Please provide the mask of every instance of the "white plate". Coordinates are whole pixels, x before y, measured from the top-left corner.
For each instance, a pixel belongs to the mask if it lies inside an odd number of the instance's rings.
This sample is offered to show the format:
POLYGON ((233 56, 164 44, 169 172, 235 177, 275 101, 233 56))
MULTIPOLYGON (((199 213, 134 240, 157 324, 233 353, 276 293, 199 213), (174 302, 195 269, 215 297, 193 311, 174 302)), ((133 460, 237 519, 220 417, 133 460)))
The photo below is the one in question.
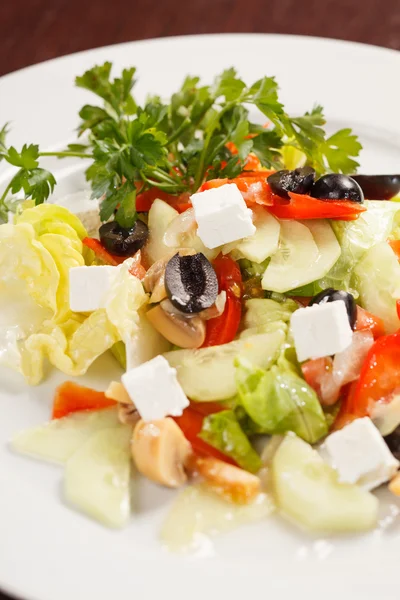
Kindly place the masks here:
MULTIPOLYGON (((0 587, 28 599, 47 600, 97 600, 171 597, 175 600, 225 597, 231 600, 242 599, 254 593, 273 598, 336 598, 339 592, 344 600, 362 591, 365 600, 398 598, 398 564, 400 552, 400 532, 397 518, 398 508, 393 501, 383 500, 381 528, 371 534, 345 539, 313 539, 274 519, 238 530, 216 539, 213 550, 200 557, 179 557, 166 553, 156 537, 173 494, 146 483, 138 491, 138 509, 129 527, 121 532, 110 531, 66 507, 60 497, 61 470, 10 454, 6 443, 16 431, 47 420, 54 386, 63 378, 54 374, 40 388, 28 389, 16 375, 2 370, 0 404, 0 587)), ((139 81, 136 93, 140 99, 150 92, 166 96, 175 89, 187 73, 200 74, 207 82, 217 72, 233 64, 249 83, 265 74, 276 76, 282 90, 282 98, 290 112, 298 113, 311 108, 316 101, 324 106, 331 128, 350 126, 360 135, 365 148, 362 157, 363 171, 398 172, 400 165, 400 115, 398 89, 400 53, 356 44, 319 39, 269 35, 221 35, 144 41, 89 51, 35 66, 0 79, 0 119, 13 123, 9 141, 18 146, 26 142, 38 142, 45 149, 61 147, 74 139, 78 108, 94 99, 90 94, 73 86, 74 77, 93 65, 108 60, 113 62, 117 72, 124 66, 137 65, 139 81)), ((48 161, 61 183, 58 195, 84 185, 82 175, 71 177, 77 166, 62 162, 48 161)), ((102 358, 84 381, 103 388, 111 375, 103 376, 106 360, 102 358)), ((2 164, 0 183, 8 176, 2 164)))

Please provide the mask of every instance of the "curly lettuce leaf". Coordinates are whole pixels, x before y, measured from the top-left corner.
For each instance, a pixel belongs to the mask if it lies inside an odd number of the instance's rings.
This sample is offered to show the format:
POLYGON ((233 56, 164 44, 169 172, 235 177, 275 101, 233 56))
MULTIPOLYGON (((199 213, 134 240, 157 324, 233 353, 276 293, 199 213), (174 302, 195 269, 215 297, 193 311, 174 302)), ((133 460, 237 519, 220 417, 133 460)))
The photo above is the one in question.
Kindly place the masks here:
POLYGON ((235 460, 240 467, 251 472, 257 472, 261 467, 261 460, 259 456, 252 446, 248 438, 242 429, 236 417, 235 413, 231 410, 226 410, 209 415, 204 419, 202 429, 199 435, 202 439, 212 446, 235 460))
POLYGON ((237 363, 237 372, 236 376, 239 402, 252 420, 258 427, 259 432, 272 435, 285 433, 291 431, 309 443, 314 443, 326 435, 328 431, 325 417, 315 392, 304 380, 289 369, 281 369, 275 365, 268 371, 255 367, 240 359, 237 363))

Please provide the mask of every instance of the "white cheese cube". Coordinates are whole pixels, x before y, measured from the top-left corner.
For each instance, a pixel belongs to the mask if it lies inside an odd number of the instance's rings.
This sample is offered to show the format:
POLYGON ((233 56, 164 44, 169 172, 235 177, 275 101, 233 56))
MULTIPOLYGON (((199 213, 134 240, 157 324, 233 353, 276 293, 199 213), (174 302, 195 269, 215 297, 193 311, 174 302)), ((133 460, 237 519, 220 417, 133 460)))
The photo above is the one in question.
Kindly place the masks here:
POLYGON ((369 417, 364 417, 356 420, 342 429, 333 433, 326 438, 323 448, 324 456, 337 471, 341 482, 357 484, 369 491, 390 480, 399 468, 399 463, 392 454, 380 433, 369 417))
POLYGON ((333 355, 346 349, 351 344, 353 334, 348 317, 345 304, 342 300, 321 304, 317 304, 310 307, 300 308, 293 313, 291 319, 291 329, 294 341, 297 357, 300 362, 310 359, 314 359, 333 355))
POLYGON ((105 300, 108 292, 115 278, 119 271, 119 267, 113 266, 83 266, 71 268, 69 272, 69 287, 70 309, 75 312, 91 312, 101 308, 105 308, 105 300))
POLYGON ((252 221, 252 211, 248 209, 244 200, 236 184, 226 184, 218 188, 215 188, 194 194, 190 197, 192 202, 198 227, 197 233, 204 245, 210 249, 251 236, 255 233, 256 229, 252 221))
POLYGON ((185 408, 190 404, 182 388, 178 382, 176 375, 176 369, 172 368, 164 357, 160 355, 151 360, 125 373, 122 377, 122 382, 128 394, 135 405, 141 417, 145 421, 150 421, 162 419, 168 416, 180 416, 185 408))

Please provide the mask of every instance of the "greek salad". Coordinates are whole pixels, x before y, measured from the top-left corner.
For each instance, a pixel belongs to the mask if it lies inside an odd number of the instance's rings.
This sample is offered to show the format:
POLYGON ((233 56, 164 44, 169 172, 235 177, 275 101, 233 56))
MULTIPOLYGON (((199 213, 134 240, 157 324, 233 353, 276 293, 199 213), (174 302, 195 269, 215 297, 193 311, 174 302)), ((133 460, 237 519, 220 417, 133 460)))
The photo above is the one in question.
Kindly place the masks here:
POLYGON ((155 95, 139 106, 132 94, 135 69, 125 69, 120 77, 112 79, 110 62, 77 76, 76 84, 99 96, 101 104, 83 106, 80 112, 79 142, 57 152, 42 151, 37 144, 25 144, 20 151, 7 144, 8 124, 0 131, 0 159, 14 169, 0 199, 0 277, 2 308, 0 363, 21 373, 29 386, 41 383, 51 367, 65 373, 66 381, 55 390, 50 422, 17 434, 10 444, 15 451, 65 466, 64 495, 66 502, 111 527, 122 527, 131 519, 132 473, 137 472, 158 485, 183 489, 162 532, 164 537, 179 530, 187 544, 189 527, 183 516, 207 505, 209 530, 223 530, 236 514, 238 522, 264 518, 275 511, 299 527, 324 534, 367 531, 377 525, 379 501, 374 491, 385 484, 395 496, 400 496, 400 249, 400 175, 357 175, 360 142, 348 128, 327 137, 322 107, 317 106, 302 116, 291 117, 280 102, 276 80, 267 76, 249 86, 230 68, 206 85, 189 76, 167 102, 155 95), (85 160, 92 201, 84 191, 61 201, 52 198, 56 177, 40 164, 49 156, 85 160), (109 351, 121 366, 121 376, 102 390, 88 388, 79 380, 98 357, 109 351))

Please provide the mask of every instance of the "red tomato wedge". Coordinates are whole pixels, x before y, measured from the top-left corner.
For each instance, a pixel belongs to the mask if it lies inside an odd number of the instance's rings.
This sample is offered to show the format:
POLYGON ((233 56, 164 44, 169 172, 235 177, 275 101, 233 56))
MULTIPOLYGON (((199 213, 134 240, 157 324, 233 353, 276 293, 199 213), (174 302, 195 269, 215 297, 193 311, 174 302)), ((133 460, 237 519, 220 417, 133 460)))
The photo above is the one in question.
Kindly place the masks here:
POLYGON ((226 291, 226 302, 224 312, 218 317, 211 319, 206 322, 206 335, 203 347, 219 345, 227 343, 233 340, 238 330, 241 318, 242 307, 241 303, 242 291, 242 279, 240 269, 236 262, 228 256, 219 255, 212 264, 217 275, 219 286, 219 291, 226 291))
POLYGON ((335 219, 354 220, 367 209, 358 203, 348 201, 329 201, 317 199, 304 194, 289 193, 290 201, 283 199, 273 194, 273 206, 269 208, 270 212, 279 218, 298 219, 304 220, 326 218, 335 219))
POLYGON ((87 237, 82 240, 83 245, 84 245, 93 251, 96 256, 96 258, 106 265, 117 266, 126 260, 126 257, 120 257, 110 254, 103 246, 100 241, 94 238, 87 237))
MULTIPOLYGON (((192 405, 183 411, 182 417, 173 417, 175 421, 181 429, 187 439, 191 444, 194 452, 201 456, 212 456, 230 464, 236 465, 236 462, 201 439, 198 435, 201 432, 203 423, 204 417, 207 416, 195 410, 192 405)), ((212 411, 207 414, 210 414, 215 411, 212 411)))
POLYGON ((88 410, 97 410, 107 408, 116 405, 116 401, 106 398, 104 393, 67 381, 57 388, 53 403, 52 419, 58 419, 66 416, 74 412, 88 410))
POLYGON ((155 199, 160 199, 166 202, 180 213, 184 212, 188 209, 192 207, 188 192, 179 196, 175 196, 156 188, 150 188, 150 189, 138 194, 136 198, 136 210, 139 212, 148 212, 150 209, 155 199))
POLYGON ((361 417, 368 415, 371 404, 377 402, 375 401, 388 399, 394 391, 400 388, 400 333, 397 333, 380 337, 374 343, 369 352, 363 365, 357 385, 349 403, 348 410, 351 414, 361 417))
POLYGON ((385 327, 383 321, 378 317, 358 306, 357 307, 357 315, 355 327, 355 331, 360 331, 370 329, 375 339, 385 334, 385 327))

